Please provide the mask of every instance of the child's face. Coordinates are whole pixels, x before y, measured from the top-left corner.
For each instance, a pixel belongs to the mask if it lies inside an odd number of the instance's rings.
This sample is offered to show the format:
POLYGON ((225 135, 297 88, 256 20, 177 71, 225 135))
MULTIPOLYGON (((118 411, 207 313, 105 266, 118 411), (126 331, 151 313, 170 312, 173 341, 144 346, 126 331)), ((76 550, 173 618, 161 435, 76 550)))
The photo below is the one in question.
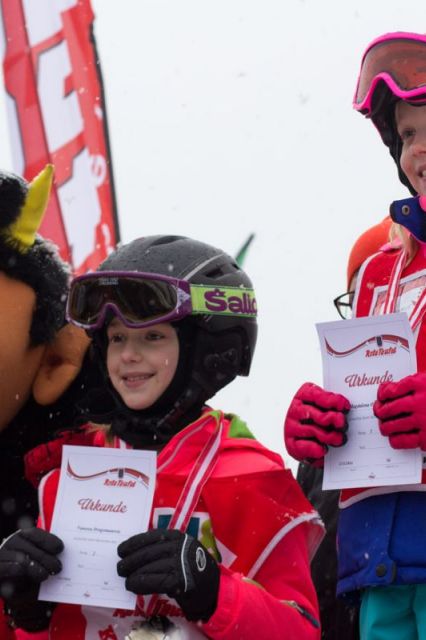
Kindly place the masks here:
POLYGON ((114 318, 109 325, 107 331, 108 342, 107 353, 107 368, 110 380, 114 388, 119 394, 127 407, 136 410, 147 409, 163 394, 172 380, 176 371, 179 355, 179 344, 176 331, 170 323, 163 323, 140 329, 126 327, 118 318, 114 318))
POLYGON ((426 195, 426 105, 417 106, 413 106, 401 101, 397 103, 395 114, 398 133, 402 141, 402 149, 400 161, 401 167, 415 191, 420 195, 426 195))

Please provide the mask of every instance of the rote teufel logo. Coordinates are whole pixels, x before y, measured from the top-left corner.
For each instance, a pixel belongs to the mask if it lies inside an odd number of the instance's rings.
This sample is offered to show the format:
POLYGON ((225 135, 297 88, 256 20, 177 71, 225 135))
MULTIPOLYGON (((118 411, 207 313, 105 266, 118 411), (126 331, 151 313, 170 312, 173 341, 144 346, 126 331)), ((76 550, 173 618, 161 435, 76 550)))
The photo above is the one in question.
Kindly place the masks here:
POLYGON ((67 469, 67 474, 76 481, 83 481, 92 480, 93 478, 105 476, 114 476, 112 477, 106 477, 103 483, 105 486, 116 487, 125 487, 130 488, 135 487, 137 482, 142 483, 145 487, 149 487, 149 479, 147 475, 137 470, 125 467, 120 467, 112 468, 89 475, 82 475, 78 474, 73 470, 69 461, 68 460, 67 469))
POLYGON ((387 356, 396 354, 398 346, 408 351, 409 349, 408 340, 399 336, 388 334, 390 335, 384 334, 386 335, 374 336, 348 349, 341 351, 333 348, 326 339, 325 342, 327 351, 331 356, 341 358, 352 354, 361 349, 365 349, 365 357, 369 358, 372 357, 387 356))

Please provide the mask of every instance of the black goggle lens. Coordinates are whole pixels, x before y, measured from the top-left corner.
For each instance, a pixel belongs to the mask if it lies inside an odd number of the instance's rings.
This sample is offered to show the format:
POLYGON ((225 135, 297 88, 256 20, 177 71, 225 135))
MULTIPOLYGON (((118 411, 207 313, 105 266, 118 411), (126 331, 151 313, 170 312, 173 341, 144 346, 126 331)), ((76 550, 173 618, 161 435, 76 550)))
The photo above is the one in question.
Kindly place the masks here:
POLYGON ((110 277, 106 276, 102 278, 87 279, 76 282, 72 287, 70 294, 68 312, 71 319, 83 325, 92 326, 96 325, 106 305, 111 304, 115 305, 127 320, 134 323, 154 320, 165 316, 173 311, 177 305, 177 292, 175 287, 169 283, 163 281, 138 278, 130 278, 110 277))

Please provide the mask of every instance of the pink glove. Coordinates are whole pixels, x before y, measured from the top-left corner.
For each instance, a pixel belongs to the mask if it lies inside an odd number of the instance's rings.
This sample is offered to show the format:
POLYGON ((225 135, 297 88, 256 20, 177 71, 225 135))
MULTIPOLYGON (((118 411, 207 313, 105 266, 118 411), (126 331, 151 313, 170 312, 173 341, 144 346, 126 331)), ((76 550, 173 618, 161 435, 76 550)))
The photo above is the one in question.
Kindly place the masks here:
POLYGON ((396 449, 408 449, 420 447, 422 450, 426 450, 426 373, 417 373, 406 377, 397 382, 382 383, 378 388, 377 397, 373 407, 374 413, 378 419, 381 435, 389 437, 390 446, 396 449))
POLYGON ((312 383, 305 383, 300 388, 292 400, 284 422, 284 439, 286 448, 289 454, 297 460, 310 462, 314 466, 319 467, 323 466, 323 460, 329 446, 338 447, 343 445, 347 440, 346 431, 348 426, 346 416, 350 409, 350 402, 342 395, 327 391, 312 383))

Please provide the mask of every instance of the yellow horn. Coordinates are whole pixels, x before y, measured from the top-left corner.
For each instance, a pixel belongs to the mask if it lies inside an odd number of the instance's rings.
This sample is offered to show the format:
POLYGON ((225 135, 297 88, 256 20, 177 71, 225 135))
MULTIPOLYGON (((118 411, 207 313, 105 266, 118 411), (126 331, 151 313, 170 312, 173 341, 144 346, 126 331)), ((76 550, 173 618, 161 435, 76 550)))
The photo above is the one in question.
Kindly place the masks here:
POLYGON ((34 244, 36 234, 39 228, 48 203, 50 191, 53 179, 53 165, 49 164, 31 181, 28 187, 28 192, 24 204, 21 209, 18 219, 12 224, 8 230, 8 235, 17 241, 22 251, 25 252, 34 244))

